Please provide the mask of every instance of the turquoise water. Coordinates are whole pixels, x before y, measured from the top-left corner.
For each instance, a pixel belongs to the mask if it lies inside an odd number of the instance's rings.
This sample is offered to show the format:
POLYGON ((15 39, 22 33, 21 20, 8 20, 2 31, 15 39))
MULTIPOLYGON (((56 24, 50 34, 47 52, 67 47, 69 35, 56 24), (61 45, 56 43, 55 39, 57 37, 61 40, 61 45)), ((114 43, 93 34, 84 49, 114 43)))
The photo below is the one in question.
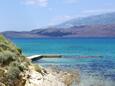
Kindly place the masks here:
POLYGON ((61 54, 65 56, 115 56, 115 38, 41 38, 39 39, 13 39, 14 43, 16 43, 17 46, 22 48, 23 51, 25 55, 42 54, 61 54))
MULTIPOLYGON (((35 62, 40 64, 44 66, 49 66, 54 65, 59 67, 63 69, 69 68, 70 69, 77 69, 80 71, 81 75, 85 75, 83 74, 86 73, 90 75, 95 74, 95 76, 100 75, 98 76, 104 77, 105 81, 107 79, 114 81, 115 81, 115 38, 42 38, 38 39, 12 39, 15 44, 23 50, 23 54, 27 56, 31 55, 40 54, 59 54, 63 55, 63 58, 46 59, 46 58, 36 61, 35 62)), ((115 83, 109 83, 109 85, 98 85, 101 86, 114 86, 115 83)), ((95 86, 93 85, 84 85, 87 86, 95 86)), ((92 78, 91 79, 92 81, 92 78)), ((90 80, 89 81, 90 83, 90 80)))

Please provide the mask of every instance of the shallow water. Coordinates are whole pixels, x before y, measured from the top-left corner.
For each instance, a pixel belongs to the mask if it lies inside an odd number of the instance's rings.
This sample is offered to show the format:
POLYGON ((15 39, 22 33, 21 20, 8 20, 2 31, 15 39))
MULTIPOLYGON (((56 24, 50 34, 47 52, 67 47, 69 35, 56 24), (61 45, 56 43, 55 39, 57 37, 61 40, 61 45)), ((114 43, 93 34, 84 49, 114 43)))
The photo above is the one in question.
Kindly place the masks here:
POLYGON ((108 60, 107 58, 109 57, 92 57, 88 56, 90 57, 65 57, 61 58, 47 59, 46 58, 36 61, 36 63, 40 63, 42 65, 47 67, 48 66, 54 65, 62 69, 76 69, 80 71, 80 72, 84 74, 84 73, 87 74, 98 76, 102 76, 106 79, 110 79, 115 80, 115 58, 111 57, 110 56, 108 60))
MULTIPOLYGON (((65 57, 61 58, 55 58, 49 59, 47 58, 36 61, 36 63, 38 63, 46 67, 53 65, 54 66, 61 68, 62 70, 64 69, 68 69, 74 71, 79 70, 80 74, 80 81, 81 81, 79 86, 115 86, 115 38, 67 38, 69 39, 63 38, 45 38, 41 39, 12 39, 17 46, 21 47, 24 52, 25 55, 30 56, 28 55, 41 54, 61 54, 65 57)), ((74 86, 76 86, 75 84, 74 86)))

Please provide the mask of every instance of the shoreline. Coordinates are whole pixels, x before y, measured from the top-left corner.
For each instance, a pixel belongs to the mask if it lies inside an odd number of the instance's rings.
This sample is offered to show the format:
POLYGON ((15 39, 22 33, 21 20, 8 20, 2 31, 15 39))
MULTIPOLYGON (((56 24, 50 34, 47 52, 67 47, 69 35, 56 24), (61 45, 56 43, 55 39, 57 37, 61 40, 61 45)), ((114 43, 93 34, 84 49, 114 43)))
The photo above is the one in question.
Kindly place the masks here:
MULTIPOLYGON (((110 63, 108 64, 109 61, 111 61, 111 59, 106 59, 106 60, 100 56, 99 57, 96 61, 95 63, 95 56, 94 58, 93 56, 90 58, 94 59, 90 65, 84 65, 80 66, 78 63, 78 66, 80 67, 75 67, 72 65, 67 63, 65 64, 62 63, 63 65, 56 63, 52 64, 54 63, 51 63, 50 62, 48 58, 48 62, 49 61, 48 63, 47 61, 42 63, 36 62, 38 63, 43 66, 43 67, 47 69, 48 68, 49 68, 55 73, 56 71, 57 76, 59 72, 60 74, 60 71, 64 73, 64 72, 68 72, 74 75, 75 77, 76 75, 77 81, 78 82, 74 82, 78 84, 79 83, 80 85, 79 86, 92 86, 90 85, 97 86, 114 86, 115 82, 114 84, 115 77, 114 79, 114 69, 113 72, 109 67, 109 69, 107 68, 112 65, 110 63), (83 66, 83 70, 82 71, 82 66, 83 66), (76 74, 77 72, 78 74, 78 75, 76 74), (112 73, 113 75, 111 75, 112 73), (93 69, 94 68, 96 69, 93 69), (105 70, 107 71, 104 71, 105 70), (91 83, 88 83, 89 82, 91 83), (86 85, 85 84, 86 82, 86 85)), ((85 57, 87 58, 83 57, 84 58, 80 57, 79 59, 91 59, 88 57, 89 58, 85 57)), ((71 86, 75 86, 77 85, 73 85, 71 86)), ((78 58, 77 59, 78 61, 78 58)), ((51 61, 52 62, 52 59, 51 61)))
MULTIPOLYGON (((45 68, 41 67, 42 71, 42 73, 36 72, 34 67, 32 65, 31 67, 30 65, 29 70, 28 72, 27 70, 23 76, 24 80, 26 80, 25 86, 76 86, 77 84, 73 85, 72 85, 75 80, 77 80, 77 81, 79 84, 79 79, 74 79, 76 78, 71 72, 59 70, 54 69, 50 68, 45 68)), ((75 73, 78 75, 76 75, 78 78, 79 74, 80 73, 75 73)))

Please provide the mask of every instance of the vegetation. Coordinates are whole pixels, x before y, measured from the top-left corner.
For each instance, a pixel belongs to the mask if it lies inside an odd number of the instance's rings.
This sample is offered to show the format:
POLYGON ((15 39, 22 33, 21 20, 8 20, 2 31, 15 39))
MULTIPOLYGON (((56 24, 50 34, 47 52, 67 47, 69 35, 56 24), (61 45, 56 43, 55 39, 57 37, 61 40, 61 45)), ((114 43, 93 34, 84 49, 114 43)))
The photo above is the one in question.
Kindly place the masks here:
POLYGON ((1 35, 0 36, 0 86, 20 86, 16 83, 19 83, 21 79, 20 74, 21 73, 28 69, 28 65, 31 65, 31 61, 26 58, 22 54, 21 55, 22 51, 20 48, 16 48, 16 46, 8 40, 1 35))
POLYGON ((21 54, 22 54, 22 50, 19 48, 17 48, 18 52, 21 54))
POLYGON ((37 65, 32 65, 31 61, 29 59, 25 58, 26 57, 22 55, 22 51, 21 49, 16 47, 13 43, 8 40, 1 35, 0 36, 0 86, 24 86, 25 81, 22 79, 22 75, 23 75, 25 71, 29 70, 29 66, 33 66, 36 71, 42 74, 43 74, 44 70, 42 72, 42 67, 40 67, 40 66, 36 64, 37 65))
POLYGON ((39 65, 37 64, 35 64, 33 65, 36 71, 40 73, 42 73, 41 69, 43 68, 39 65))
POLYGON ((0 65, 7 65, 11 62, 16 60, 16 55, 13 53, 9 51, 3 51, 1 52, 0 53, 0 65))
POLYGON ((47 72, 44 68, 37 64, 33 64, 33 66, 35 70, 36 71, 42 74, 43 75, 47 73, 47 72))

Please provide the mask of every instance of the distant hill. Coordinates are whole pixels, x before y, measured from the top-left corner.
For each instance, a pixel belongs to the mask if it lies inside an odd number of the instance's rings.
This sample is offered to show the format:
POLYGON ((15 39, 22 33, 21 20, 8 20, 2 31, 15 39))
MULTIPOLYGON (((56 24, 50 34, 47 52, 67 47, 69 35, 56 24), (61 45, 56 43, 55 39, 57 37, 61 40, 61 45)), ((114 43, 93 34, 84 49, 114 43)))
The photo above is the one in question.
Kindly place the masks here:
POLYGON ((25 31, 27 32, 23 31, 25 32, 21 31, 23 32, 10 31, 8 31, 0 33, 3 34, 5 37, 10 38, 33 38, 46 37, 43 35, 37 34, 27 31, 29 32, 25 31))
POLYGON ((115 24, 109 24, 107 25, 91 25, 77 26, 71 27, 67 29, 66 28, 64 29, 51 28, 43 29, 33 30, 29 32, 15 32, 14 31, 10 32, 12 31, 6 32, 1 33, 8 38, 39 38, 54 37, 115 37, 115 24))
POLYGON ((115 24, 115 12, 111 12, 113 13, 109 13, 98 15, 86 17, 84 17, 72 19, 63 23, 56 26, 56 27, 61 28, 66 28, 74 26, 88 25, 93 25, 102 24, 106 25, 104 24, 115 24))
POLYGON ((107 13, 109 14, 105 14, 94 16, 82 18, 73 19, 64 23, 60 24, 61 25, 57 25, 54 27, 50 27, 42 29, 37 29, 30 31, 19 32, 13 31, 2 32, 2 34, 8 38, 35 38, 52 37, 115 37, 115 13, 107 13))

